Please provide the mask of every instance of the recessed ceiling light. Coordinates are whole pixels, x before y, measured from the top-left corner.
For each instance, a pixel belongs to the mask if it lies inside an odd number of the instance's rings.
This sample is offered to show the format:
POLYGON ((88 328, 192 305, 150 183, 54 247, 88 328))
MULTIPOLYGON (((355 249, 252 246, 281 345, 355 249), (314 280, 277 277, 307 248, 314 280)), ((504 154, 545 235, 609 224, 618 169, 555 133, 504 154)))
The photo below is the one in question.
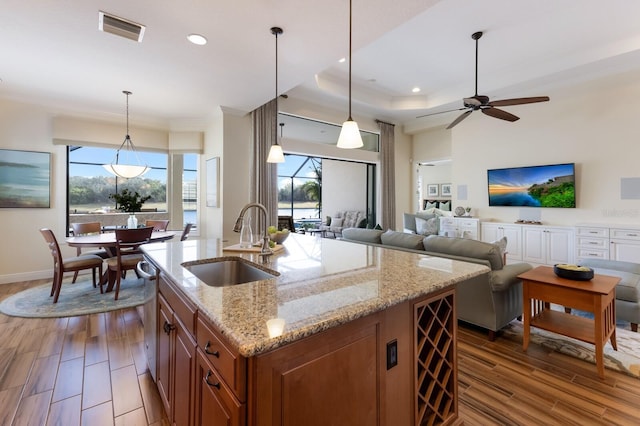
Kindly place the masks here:
POLYGON ((207 43, 207 39, 203 36, 198 34, 191 34, 187 36, 187 39, 192 43, 198 45, 204 45, 207 43))
POLYGON ((344 63, 346 60, 346 58, 344 57, 338 60, 340 61, 337 62, 341 63, 344 63))
POLYGON ((417 93, 421 91, 422 90, 418 87, 414 87, 412 90, 413 93, 417 93))

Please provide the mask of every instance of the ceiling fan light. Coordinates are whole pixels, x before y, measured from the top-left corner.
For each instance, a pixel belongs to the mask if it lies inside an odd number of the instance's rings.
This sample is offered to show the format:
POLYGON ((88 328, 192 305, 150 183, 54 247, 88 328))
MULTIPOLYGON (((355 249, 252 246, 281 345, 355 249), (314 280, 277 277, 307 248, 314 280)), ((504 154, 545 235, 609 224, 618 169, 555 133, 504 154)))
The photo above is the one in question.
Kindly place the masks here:
POLYGON ((268 156, 267 161, 269 163, 284 163, 285 161, 284 155, 283 152, 281 145, 277 144, 275 144, 271 146, 268 156))
POLYGON ((337 144, 337 147, 345 149, 353 149, 362 147, 364 145, 362 139, 357 122, 350 119, 343 123, 337 144))

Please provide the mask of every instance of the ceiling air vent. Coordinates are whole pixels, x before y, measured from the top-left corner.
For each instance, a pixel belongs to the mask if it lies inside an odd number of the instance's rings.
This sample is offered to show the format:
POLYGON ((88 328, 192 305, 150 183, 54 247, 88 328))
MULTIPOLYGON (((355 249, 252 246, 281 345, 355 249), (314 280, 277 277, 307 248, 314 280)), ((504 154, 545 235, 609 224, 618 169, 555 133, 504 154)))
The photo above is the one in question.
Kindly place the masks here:
POLYGON ((141 42, 145 31, 146 26, 112 15, 110 15, 102 11, 99 11, 99 30, 132 40, 139 42, 141 42))

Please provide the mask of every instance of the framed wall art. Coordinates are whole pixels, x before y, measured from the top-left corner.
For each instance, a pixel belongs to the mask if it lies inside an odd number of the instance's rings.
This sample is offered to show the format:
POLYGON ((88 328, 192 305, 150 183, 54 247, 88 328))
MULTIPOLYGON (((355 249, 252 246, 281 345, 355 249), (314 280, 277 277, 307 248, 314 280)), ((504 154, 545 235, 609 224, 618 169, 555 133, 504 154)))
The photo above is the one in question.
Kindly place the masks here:
POLYGON ((50 208, 51 157, 51 153, 0 149, 0 208, 50 208))
POLYGON ((440 188, 441 194, 441 196, 449 197, 452 195, 451 190, 451 184, 441 184, 440 188))
POLYGON ((439 195, 438 186, 437 184, 428 184, 427 187, 427 196, 430 197, 436 197, 439 195))
POLYGON ((218 207, 219 191, 219 157, 214 157, 206 161, 206 177, 207 181, 206 194, 206 203, 207 207, 218 207))

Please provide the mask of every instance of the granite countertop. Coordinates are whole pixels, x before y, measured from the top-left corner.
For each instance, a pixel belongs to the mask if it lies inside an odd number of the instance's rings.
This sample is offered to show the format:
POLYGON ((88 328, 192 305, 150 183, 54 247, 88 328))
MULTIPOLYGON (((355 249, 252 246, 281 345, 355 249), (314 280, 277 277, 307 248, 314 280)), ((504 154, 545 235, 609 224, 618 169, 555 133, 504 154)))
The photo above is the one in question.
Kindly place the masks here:
POLYGON ((215 239, 191 240, 149 244, 142 246, 143 251, 152 261, 198 308, 201 313, 222 332, 241 355, 248 357, 259 354, 318 332, 453 285, 457 282, 490 271, 487 267, 481 265, 332 239, 293 234, 284 242, 285 249, 272 256, 266 264, 262 264, 257 254, 248 253, 224 252, 222 241, 215 239), (181 263, 222 257, 244 259, 279 275, 273 278, 234 286, 214 287, 206 285, 181 265, 181 263), (270 338, 267 327, 267 321, 276 318, 283 319, 285 324, 282 335, 270 338))

